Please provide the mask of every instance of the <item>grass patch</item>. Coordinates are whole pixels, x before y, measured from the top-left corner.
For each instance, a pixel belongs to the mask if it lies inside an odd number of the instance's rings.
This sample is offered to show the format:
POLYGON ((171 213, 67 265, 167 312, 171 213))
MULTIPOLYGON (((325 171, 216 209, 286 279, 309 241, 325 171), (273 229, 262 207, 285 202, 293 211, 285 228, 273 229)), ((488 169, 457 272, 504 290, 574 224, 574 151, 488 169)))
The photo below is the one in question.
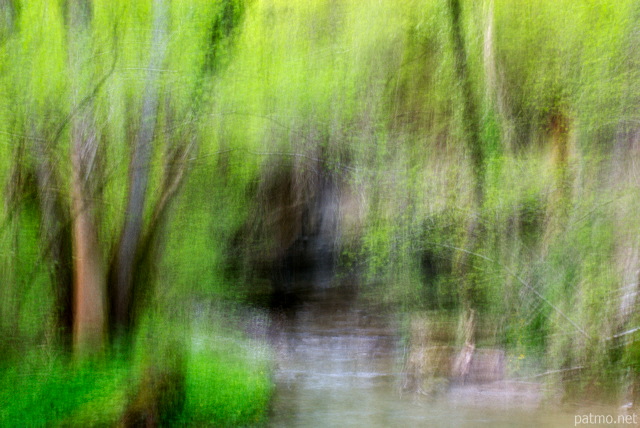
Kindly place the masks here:
POLYGON ((124 391, 129 370, 122 361, 97 362, 89 363, 78 366, 61 356, 45 357, 34 352, 26 357, 22 363, 3 371, 1 375, 0 398, 0 426, 37 426, 60 425, 82 426, 111 425, 115 423, 125 403, 124 391))

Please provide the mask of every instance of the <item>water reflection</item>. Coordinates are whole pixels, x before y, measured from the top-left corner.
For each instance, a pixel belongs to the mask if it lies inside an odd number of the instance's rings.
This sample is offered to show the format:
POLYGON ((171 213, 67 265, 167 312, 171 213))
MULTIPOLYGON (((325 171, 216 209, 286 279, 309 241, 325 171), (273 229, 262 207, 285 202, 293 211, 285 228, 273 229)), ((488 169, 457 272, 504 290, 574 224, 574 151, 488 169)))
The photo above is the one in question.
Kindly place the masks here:
MULTIPOLYGON (((276 355, 276 391, 272 407, 271 426, 332 426, 349 427, 431 426, 442 427, 561 427, 574 426, 575 411, 542 406, 543 392, 541 383, 509 380, 480 383, 450 384, 445 380, 438 394, 421 394, 407 389, 406 358, 409 347, 402 341, 399 317, 379 306, 365 303, 362 298, 357 300, 353 288, 340 287, 317 290, 302 287, 304 296, 294 308, 273 311, 269 336, 276 355)), ((600 409, 602 413, 617 414, 618 409, 600 409)))

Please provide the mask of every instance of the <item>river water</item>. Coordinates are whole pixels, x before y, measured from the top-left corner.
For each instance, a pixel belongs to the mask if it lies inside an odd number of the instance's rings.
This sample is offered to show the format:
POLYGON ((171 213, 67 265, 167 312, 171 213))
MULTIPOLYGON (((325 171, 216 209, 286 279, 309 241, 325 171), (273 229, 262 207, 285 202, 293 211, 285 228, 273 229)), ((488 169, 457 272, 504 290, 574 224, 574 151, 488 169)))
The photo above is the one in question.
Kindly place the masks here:
POLYGON ((503 381, 486 384, 447 386, 435 397, 407 391, 403 365, 405 349, 401 338, 399 320, 392 313, 387 313, 380 307, 365 303, 355 298, 353 290, 341 288, 309 289, 297 304, 286 310, 274 310, 271 316, 270 341, 276 356, 275 383, 276 387, 269 426, 278 427, 569 427, 574 426, 577 416, 588 412, 618 415, 618 409, 586 408, 564 411, 557 407, 542 407, 542 385, 529 382, 503 381))

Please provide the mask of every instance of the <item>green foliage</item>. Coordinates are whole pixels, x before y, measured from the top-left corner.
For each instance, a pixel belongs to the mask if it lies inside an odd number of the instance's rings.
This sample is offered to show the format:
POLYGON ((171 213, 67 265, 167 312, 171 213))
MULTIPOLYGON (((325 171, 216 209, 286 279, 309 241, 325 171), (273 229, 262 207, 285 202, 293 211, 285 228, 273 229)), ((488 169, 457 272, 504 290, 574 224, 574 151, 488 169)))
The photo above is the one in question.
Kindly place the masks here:
POLYGON ((43 426, 52 424, 73 425, 88 425, 115 424, 126 401, 123 393, 126 389, 128 369, 120 358, 107 362, 89 362, 78 365, 68 361, 65 356, 55 353, 45 353, 35 349, 19 360, 12 361, 12 367, 3 367, 0 377, 0 423, 4 426, 43 426))
POLYGON ((1 298, 0 308, 2 315, 0 323, 2 334, 0 341, 0 348, 5 355, 23 352, 29 347, 39 343, 46 337, 54 343, 55 327, 52 323, 51 314, 54 309, 49 274, 46 263, 42 263, 41 240, 37 207, 33 200, 29 200, 22 206, 18 207, 14 219, 5 219, 5 229, 1 235, 4 249, 1 253, 3 279, 3 286, 0 292, 1 298))
POLYGON ((187 423, 202 426, 246 426, 258 424, 264 421, 271 390, 271 385, 268 379, 269 367, 264 360, 256 359, 256 355, 249 355, 255 350, 243 348, 239 339, 219 337, 216 343, 202 346, 190 355, 186 375, 186 400, 183 418, 187 423))
POLYGON ((117 425, 131 397, 144 377, 150 361, 165 364, 180 353, 185 360, 185 402, 179 414, 174 415, 171 423, 202 426, 248 426, 263 422, 272 387, 269 378, 268 354, 263 344, 252 342, 220 324, 199 322, 189 331, 194 343, 162 353, 168 340, 184 337, 185 326, 157 319, 151 323, 143 323, 133 356, 113 355, 109 358, 78 363, 70 361, 65 355, 50 351, 33 350, 21 358, 5 362, 0 372, 0 425, 5 426, 42 426, 46 425, 85 426, 117 425))
POLYGON ((179 395, 168 395, 169 400, 184 400, 176 405, 176 413, 168 416, 167 425, 210 426, 250 426, 264 422, 272 388, 270 377, 270 356, 265 343, 249 339, 242 333, 231 327, 238 320, 229 303, 227 307, 216 304, 208 306, 205 299, 194 304, 190 321, 185 322, 185 317, 177 314, 179 308, 173 305, 168 312, 160 306, 153 312, 148 313, 139 330, 130 366, 134 368, 129 378, 130 385, 126 389, 130 395, 140 392, 139 386, 148 372, 163 367, 159 372, 169 374, 176 370, 183 392, 179 395))

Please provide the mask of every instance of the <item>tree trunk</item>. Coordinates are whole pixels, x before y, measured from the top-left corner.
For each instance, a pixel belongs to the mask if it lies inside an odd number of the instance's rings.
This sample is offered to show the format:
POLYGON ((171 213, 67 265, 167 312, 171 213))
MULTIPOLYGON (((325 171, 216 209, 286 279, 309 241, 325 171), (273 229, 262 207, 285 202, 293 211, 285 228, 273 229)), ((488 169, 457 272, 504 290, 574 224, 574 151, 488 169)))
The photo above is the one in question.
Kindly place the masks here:
POLYGON ((79 120, 73 125, 72 158, 73 175, 72 180, 72 208, 73 240, 74 282, 74 347, 81 352, 88 350, 98 350, 102 346, 105 334, 105 272, 102 253, 99 242, 94 213, 93 199, 94 193, 89 185, 90 181, 85 172, 91 164, 86 155, 96 151, 95 135, 89 131, 86 117, 79 120))
MULTIPOLYGON (((464 42, 461 14, 460 0, 448 0, 450 16, 451 35, 454 58, 455 73, 462 90, 462 116, 465 144, 471 159, 472 176, 473 182, 472 207, 475 212, 470 216, 466 229, 466 241, 464 246, 468 251, 459 252, 454 265, 454 272, 461 282, 462 321, 474 318, 478 290, 474 280, 469 274, 471 261, 468 254, 475 253, 481 240, 479 236, 480 232, 480 218, 484 196, 484 156, 480 131, 481 124, 471 82, 469 75, 467 54, 464 42)), ((465 334, 463 351, 458 358, 463 363, 471 358, 469 352, 473 352, 475 336, 475 323, 473 323, 470 331, 465 334)))
POLYGON ((32 150, 35 160, 35 178, 40 212, 41 238, 44 245, 43 256, 49 259, 53 266, 52 281, 54 285, 54 293, 56 301, 56 323, 64 347, 70 347, 72 343, 70 339, 73 327, 72 280, 73 282, 71 237, 69 214, 60 194, 60 182, 56 176, 52 161, 51 148, 48 141, 38 138, 33 141, 32 150))
MULTIPOLYGON (((74 313, 73 338, 75 350, 80 353, 93 352, 102 348, 105 335, 105 271, 95 218, 94 199, 97 193, 95 175, 98 152, 98 142, 91 118, 91 103, 72 118, 71 144, 72 186, 71 191, 73 242, 74 284, 74 313)), ((87 90, 82 84, 84 79, 82 67, 89 57, 89 40, 90 4, 85 0, 71 0, 68 5, 70 36, 70 66, 73 78, 72 89, 73 102, 71 108, 78 109, 80 94, 87 90)))
POLYGON ((159 98, 158 70, 164 61, 167 44, 168 6, 164 0, 155 0, 153 4, 154 13, 153 36, 150 59, 142 110, 140 125, 134 144, 132 157, 130 165, 128 198, 124 224, 116 251, 115 258, 110 275, 112 321, 117 329, 128 328, 132 320, 131 316, 134 285, 140 278, 135 278, 136 266, 141 259, 141 242, 143 234, 144 216, 152 146, 155 131, 159 98))
POLYGON ((484 196, 484 158, 480 133, 481 124, 469 74, 467 53, 465 48, 461 18, 461 8, 459 0, 448 0, 451 20, 451 34, 454 57, 455 73, 461 87, 463 97, 462 102, 463 114, 462 118, 465 142, 468 152, 471 157, 471 164, 474 182, 474 205, 479 208, 482 204, 484 196))
POLYGON ((495 48, 494 0, 489 0, 488 7, 486 14, 486 24, 483 37, 483 59, 485 82, 485 97, 490 112, 496 112, 496 118, 499 123, 499 127, 503 141, 507 144, 512 144, 513 126, 510 120, 510 114, 505 85, 502 81, 497 62, 495 48))

